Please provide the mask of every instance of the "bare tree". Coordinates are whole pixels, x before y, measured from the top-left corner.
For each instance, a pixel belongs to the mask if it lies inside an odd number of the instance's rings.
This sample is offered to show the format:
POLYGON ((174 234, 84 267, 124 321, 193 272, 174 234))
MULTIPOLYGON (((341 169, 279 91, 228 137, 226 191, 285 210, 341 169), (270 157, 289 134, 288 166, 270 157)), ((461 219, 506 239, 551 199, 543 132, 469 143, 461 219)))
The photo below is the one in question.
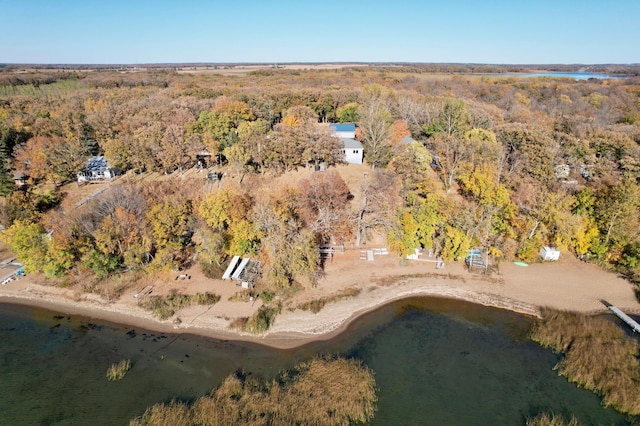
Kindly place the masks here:
POLYGON ((348 222, 348 211, 347 206, 352 197, 348 187, 339 174, 334 169, 324 173, 316 173, 309 179, 302 180, 299 185, 300 200, 300 216, 305 220, 307 226, 323 240, 325 241, 337 236, 347 236, 348 230, 345 226, 348 222))
POLYGON ((412 133, 416 135, 420 133, 423 126, 430 126, 437 117, 439 108, 439 103, 431 102, 424 98, 414 94, 406 93, 398 97, 397 110, 399 117, 405 121, 412 133))
POLYGON ((85 225, 89 233, 93 232, 97 224, 101 223, 105 218, 112 215, 117 207, 119 207, 128 213, 130 213, 136 217, 138 221, 138 225, 142 228, 144 224, 146 212, 146 204, 145 199, 141 191, 136 186, 125 184, 115 185, 94 199, 89 205, 90 219, 85 225))
POLYGON ((456 135, 449 135, 446 133, 438 133, 432 139, 431 144, 439 158, 439 164, 441 168, 442 180, 447 191, 449 191, 456 177, 461 165, 469 159, 469 152, 468 147, 463 138, 456 135))
POLYGON ((390 136, 392 121, 391 111, 393 106, 391 94, 388 90, 378 85, 369 85, 364 88, 358 116, 359 118, 358 125, 362 133, 362 139, 367 161, 373 169, 386 166, 390 160, 392 155, 392 151, 390 143, 390 136))
POLYGON ((393 215, 400 202, 399 191, 400 186, 397 181, 397 176, 394 172, 385 170, 377 170, 370 174, 365 173, 361 186, 362 199, 359 207, 355 214, 354 222, 355 222, 356 245, 360 245, 364 240, 365 242, 372 231, 385 232, 393 227, 394 223, 393 215))

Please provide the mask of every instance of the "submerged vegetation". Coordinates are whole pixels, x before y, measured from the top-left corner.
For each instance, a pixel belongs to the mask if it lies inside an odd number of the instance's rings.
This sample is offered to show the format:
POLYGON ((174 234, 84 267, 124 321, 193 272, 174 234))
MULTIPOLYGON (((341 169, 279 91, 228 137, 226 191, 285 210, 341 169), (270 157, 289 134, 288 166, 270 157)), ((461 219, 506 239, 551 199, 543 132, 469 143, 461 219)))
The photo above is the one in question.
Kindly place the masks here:
POLYGON ((317 359, 297 365, 293 370, 283 373, 276 381, 259 381, 240 374, 229 376, 219 388, 189 404, 173 401, 168 404, 157 404, 149 408, 141 417, 131 421, 131 426, 152 425, 230 425, 234 424, 253 425, 292 425, 297 424, 320 425, 346 425, 366 422, 373 417, 377 400, 375 382, 372 372, 355 360, 339 358, 329 360, 317 359))
POLYGON ((613 407, 621 412, 636 415, 640 415, 640 362, 638 358, 640 347, 636 340, 626 335, 620 327, 605 318, 588 316, 582 314, 545 310, 541 321, 533 329, 531 338, 542 346, 551 348, 555 351, 563 354, 563 358, 556 367, 560 375, 577 384, 602 396, 604 405, 613 407))
POLYGON ((220 296, 209 292, 202 293, 198 293, 191 295, 173 292, 165 296, 150 296, 145 300, 140 303, 140 306, 150 311, 161 320, 167 319, 173 316, 175 312, 186 307, 194 305, 212 305, 216 303, 220 300, 220 296))
POLYGON ((113 364, 107 369, 106 376, 109 381, 117 381, 122 379, 131 368, 131 364, 130 360, 123 360, 119 362, 113 364))

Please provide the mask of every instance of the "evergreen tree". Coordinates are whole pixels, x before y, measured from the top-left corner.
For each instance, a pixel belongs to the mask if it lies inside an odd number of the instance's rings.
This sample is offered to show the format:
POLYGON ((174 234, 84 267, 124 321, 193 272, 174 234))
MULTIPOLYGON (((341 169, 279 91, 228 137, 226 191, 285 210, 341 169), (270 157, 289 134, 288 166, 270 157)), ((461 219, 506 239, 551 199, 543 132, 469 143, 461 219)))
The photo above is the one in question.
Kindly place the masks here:
POLYGON ((0 196, 6 196, 10 194, 15 188, 14 181, 7 163, 8 163, 7 158, 0 152, 0 196))

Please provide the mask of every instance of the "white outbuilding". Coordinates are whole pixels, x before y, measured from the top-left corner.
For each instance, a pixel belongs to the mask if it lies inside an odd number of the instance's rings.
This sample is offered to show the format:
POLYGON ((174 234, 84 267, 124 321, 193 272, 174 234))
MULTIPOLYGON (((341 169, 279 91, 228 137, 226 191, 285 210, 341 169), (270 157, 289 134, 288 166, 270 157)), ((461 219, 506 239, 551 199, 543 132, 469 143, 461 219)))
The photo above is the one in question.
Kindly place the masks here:
POLYGON ((546 261, 558 261, 560 256, 560 252, 557 248, 548 246, 545 246, 540 249, 540 253, 539 253, 541 258, 546 261))

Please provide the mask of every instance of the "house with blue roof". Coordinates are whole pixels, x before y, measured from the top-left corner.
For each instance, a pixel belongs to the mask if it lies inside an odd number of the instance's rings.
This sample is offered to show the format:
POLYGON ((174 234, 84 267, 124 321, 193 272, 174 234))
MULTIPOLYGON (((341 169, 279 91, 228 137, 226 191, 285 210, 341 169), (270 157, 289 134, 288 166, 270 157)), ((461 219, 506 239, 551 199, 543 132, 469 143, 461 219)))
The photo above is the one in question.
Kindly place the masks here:
POLYGON ((342 145, 342 151, 345 156, 344 160, 348 163, 357 164, 363 164, 363 146, 359 141, 355 140, 356 126, 352 123, 347 123, 339 124, 331 123, 330 127, 336 137, 340 138, 342 145))
POLYGON ((352 123, 333 123, 329 126, 336 136, 343 138, 355 139, 356 126, 352 123))

